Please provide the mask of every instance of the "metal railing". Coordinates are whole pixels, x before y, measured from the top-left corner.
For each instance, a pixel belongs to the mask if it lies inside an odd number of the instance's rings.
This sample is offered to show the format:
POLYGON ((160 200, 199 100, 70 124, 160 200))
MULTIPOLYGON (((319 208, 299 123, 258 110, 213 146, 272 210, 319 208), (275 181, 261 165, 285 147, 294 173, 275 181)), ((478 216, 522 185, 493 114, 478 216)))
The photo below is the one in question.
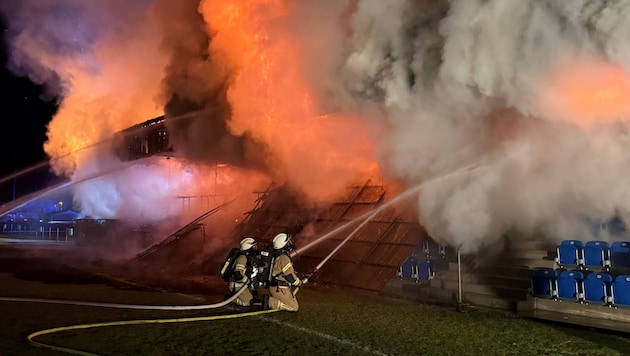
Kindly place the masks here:
POLYGON ((62 242, 74 241, 74 226, 56 226, 49 224, 25 224, 9 222, 1 224, 2 229, 0 233, 3 235, 20 238, 25 238, 41 240, 46 240, 62 242))

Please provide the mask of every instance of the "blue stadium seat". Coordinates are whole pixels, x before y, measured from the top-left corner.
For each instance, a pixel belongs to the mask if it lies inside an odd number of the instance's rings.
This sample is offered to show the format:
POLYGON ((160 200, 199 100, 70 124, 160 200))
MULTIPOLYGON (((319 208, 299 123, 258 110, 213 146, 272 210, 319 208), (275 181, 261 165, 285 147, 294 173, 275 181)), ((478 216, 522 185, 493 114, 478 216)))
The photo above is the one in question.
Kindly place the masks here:
POLYGON ((589 273, 583 281, 584 301, 589 302, 598 303, 604 305, 612 305, 613 302, 611 286, 614 277, 607 273, 589 273))
POLYGON ((401 265, 398 271, 397 275, 402 279, 417 279, 418 274, 418 270, 416 256, 412 255, 401 265))
POLYGON ((431 255, 431 242, 427 240, 423 240, 425 241, 422 241, 422 250, 424 254, 428 257, 432 256, 431 255))
POLYGON ((610 246, 610 252, 611 268, 626 268, 630 267, 630 241, 614 241, 610 246))
POLYGON ((560 299, 569 300, 573 300, 577 302, 583 301, 583 292, 582 285, 583 287, 584 274, 580 271, 562 271, 559 275, 556 282, 557 288, 557 297, 560 299))
POLYGON ((445 256, 445 245, 443 245, 431 240, 426 240, 428 241, 423 241, 422 248, 424 253, 428 258, 435 257, 440 257, 444 258, 445 256))
POLYGON ((533 296, 543 298, 556 298, 556 287, 557 271, 551 268, 542 268, 534 271, 533 275, 531 277, 531 291, 533 296))
POLYGON ((433 261, 429 260, 420 260, 417 265, 418 271, 418 279, 422 281, 427 281, 431 279, 435 276, 435 273, 433 261))
POLYGON ((610 261, 609 246, 608 242, 604 241, 595 240, 593 241, 587 241, 583 248, 583 254, 584 266, 587 268, 599 268, 603 269, 608 272, 611 264, 610 261))
POLYGON ((613 304, 616 306, 630 306, 630 275, 619 275, 614 278, 612 285, 611 283, 611 288, 613 300, 613 304))
POLYGON ((583 250, 584 246, 583 242, 578 240, 564 240, 557 246, 556 250, 557 254, 556 258, 556 262, 560 268, 564 268, 565 266, 581 268, 584 266, 583 254, 583 250))

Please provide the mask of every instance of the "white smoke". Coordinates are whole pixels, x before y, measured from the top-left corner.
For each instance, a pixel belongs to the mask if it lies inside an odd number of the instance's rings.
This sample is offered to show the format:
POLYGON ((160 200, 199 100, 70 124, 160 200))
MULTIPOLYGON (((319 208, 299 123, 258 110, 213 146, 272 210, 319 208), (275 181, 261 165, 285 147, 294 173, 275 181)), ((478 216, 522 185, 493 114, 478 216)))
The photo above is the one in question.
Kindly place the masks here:
POLYGON ((586 217, 605 220, 617 214, 627 216, 630 207, 629 190, 625 181, 629 174, 627 124, 620 117, 606 124, 584 127, 568 122, 575 118, 559 116, 560 112, 544 105, 542 95, 555 95, 547 89, 550 73, 572 59, 596 58, 630 69, 629 43, 624 37, 630 23, 630 4, 619 2, 568 1, 494 1, 458 0, 447 2, 386 2, 365 0, 359 2, 354 18, 353 52, 349 55, 344 69, 351 88, 381 103, 386 109, 385 119, 393 130, 381 142, 381 162, 394 176, 406 178, 411 186, 478 161, 484 168, 474 174, 463 174, 426 187, 419 198, 420 220, 435 238, 470 251, 499 240, 504 233, 513 230, 531 234, 540 229, 553 240, 587 237, 588 232, 582 219, 586 217))

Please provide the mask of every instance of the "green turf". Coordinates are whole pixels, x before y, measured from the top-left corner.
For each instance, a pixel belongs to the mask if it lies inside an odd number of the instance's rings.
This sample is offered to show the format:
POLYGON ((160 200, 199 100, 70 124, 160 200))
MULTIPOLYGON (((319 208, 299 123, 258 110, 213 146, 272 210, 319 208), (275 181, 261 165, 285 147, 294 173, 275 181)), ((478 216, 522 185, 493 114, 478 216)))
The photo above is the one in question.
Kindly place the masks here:
MULTIPOLYGON (((463 313, 450 308, 418 304, 413 302, 356 295, 306 285, 299 293, 300 311, 296 313, 280 312, 234 319, 161 324, 115 326, 63 332, 39 337, 37 341, 104 355, 411 355, 626 355, 630 353, 630 339, 626 335, 515 318, 507 312, 479 309, 463 313)), ((203 311, 148 311, 34 303, 0 302, 1 355, 45 355, 64 354, 33 347, 27 343, 26 336, 35 331, 59 326, 120 320, 178 318, 228 314, 259 310, 235 306, 203 311)), ((97 285, 62 285, 18 280, 7 274, 0 274, 1 296, 22 296, 122 303, 171 304, 195 304, 199 300, 176 294, 114 289, 97 285)))

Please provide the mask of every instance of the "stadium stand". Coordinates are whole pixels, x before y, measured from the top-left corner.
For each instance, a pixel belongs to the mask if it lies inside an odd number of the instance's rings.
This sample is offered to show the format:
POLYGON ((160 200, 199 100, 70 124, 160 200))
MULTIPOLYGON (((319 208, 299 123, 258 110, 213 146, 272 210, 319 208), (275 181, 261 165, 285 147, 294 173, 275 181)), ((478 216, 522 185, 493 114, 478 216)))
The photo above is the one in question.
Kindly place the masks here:
POLYGON ((422 281, 427 281, 431 279, 435 276, 434 264, 433 261, 432 261, 428 259, 424 259, 426 260, 422 260, 418 261, 417 267, 418 273, 418 279, 422 281))
POLYGON ((542 268, 534 271, 534 272, 531 278, 531 290, 533 295, 537 297, 544 298, 556 298, 557 293, 556 286, 556 280, 558 276, 557 271, 551 268, 542 268))
POLYGON ((609 246, 608 242, 604 241, 595 240, 593 241, 587 241, 583 248, 583 263, 586 269, 596 269, 603 270, 609 273, 611 264, 609 246))
POLYGON ((587 303, 598 303, 598 304, 611 306, 613 303, 612 291, 611 286, 613 279, 612 275, 605 273, 589 273, 583 281, 584 301, 587 303))
POLYGON ((422 242, 422 251, 427 258, 432 258, 437 257, 446 258, 447 252, 447 246, 442 244, 437 243, 431 240, 426 240, 422 242))
POLYGON ((531 294, 535 297, 577 301, 586 304, 592 304, 613 307, 630 307, 630 241, 615 241, 611 243, 601 240, 594 240, 583 242, 579 240, 563 240, 556 248, 555 262, 559 268, 543 269, 535 270, 531 277, 531 294), (572 269, 567 271, 567 267, 572 269))
POLYGON ((438 270, 447 269, 449 264, 455 257, 454 252, 445 245, 436 242, 430 239, 427 239, 417 246, 412 253, 397 270, 395 275, 401 280, 413 281, 417 283, 429 281, 435 277, 438 270))
POLYGON ((399 268, 397 275, 402 279, 418 279, 418 273, 417 260, 415 255, 411 255, 399 268))
POLYGON ((584 245, 582 241, 578 240, 564 240, 557 246, 556 251, 557 255, 556 258, 556 262, 560 268, 571 267, 581 269, 584 267, 583 251, 584 245))
POLYGON ((583 292, 582 285, 583 287, 584 274, 580 271, 561 271, 556 281, 557 291, 557 298, 564 300, 572 300, 578 302, 583 301, 583 292))

